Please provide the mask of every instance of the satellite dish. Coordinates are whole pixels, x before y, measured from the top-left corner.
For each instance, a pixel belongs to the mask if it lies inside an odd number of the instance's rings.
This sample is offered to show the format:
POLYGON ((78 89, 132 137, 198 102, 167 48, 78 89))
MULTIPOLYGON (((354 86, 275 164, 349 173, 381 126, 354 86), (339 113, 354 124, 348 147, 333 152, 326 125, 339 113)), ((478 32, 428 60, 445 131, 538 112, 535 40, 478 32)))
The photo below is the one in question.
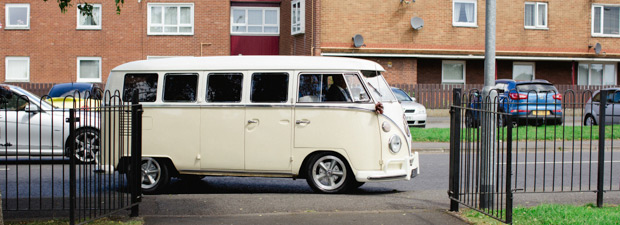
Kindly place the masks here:
POLYGON ((358 48, 363 46, 367 46, 364 44, 364 40, 362 36, 363 35, 357 34, 353 37, 354 46, 358 48))
POLYGON ((422 28, 424 24, 424 20, 422 18, 418 17, 415 17, 411 18, 411 25, 413 29, 418 30, 422 28))
POLYGON ((596 43, 595 47, 594 48, 596 54, 600 54, 602 49, 602 47, 600 43, 596 43))

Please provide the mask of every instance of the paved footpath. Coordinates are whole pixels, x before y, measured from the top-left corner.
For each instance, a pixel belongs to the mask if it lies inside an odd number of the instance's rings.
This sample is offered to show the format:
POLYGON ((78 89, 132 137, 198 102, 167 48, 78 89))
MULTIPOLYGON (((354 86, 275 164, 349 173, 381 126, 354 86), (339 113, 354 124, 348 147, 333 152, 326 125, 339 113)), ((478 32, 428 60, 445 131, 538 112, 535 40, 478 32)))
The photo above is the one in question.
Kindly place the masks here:
POLYGON ((310 193, 303 193, 289 194, 285 193, 231 194, 184 194, 145 196, 140 207, 140 215, 144 218, 145 224, 314 224, 439 224, 467 224, 456 216, 448 212, 449 202, 445 191, 409 191, 405 192, 392 191, 383 193, 358 193, 342 195, 329 195, 310 193))

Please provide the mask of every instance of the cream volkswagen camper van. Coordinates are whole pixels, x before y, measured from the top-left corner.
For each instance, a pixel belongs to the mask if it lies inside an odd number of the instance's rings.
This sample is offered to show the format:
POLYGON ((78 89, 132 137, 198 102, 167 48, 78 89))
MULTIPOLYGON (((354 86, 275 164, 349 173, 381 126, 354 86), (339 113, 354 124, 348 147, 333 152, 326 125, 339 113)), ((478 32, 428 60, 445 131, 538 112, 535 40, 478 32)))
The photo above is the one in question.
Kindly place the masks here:
MULTIPOLYGON (((411 151, 411 136, 401 107, 381 73, 385 70, 376 62, 350 58, 293 56, 224 56, 220 57, 191 57, 159 59, 130 62, 112 69, 106 84, 106 91, 119 94, 122 101, 131 101, 135 89, 139 90, 138 98, 144 109, 142 121, 142 188, 145 193, 159 193, 169 182, 171 177, 188 178, 201 178, 205 176, 248 176, 305 178, 314 191, 326 193, 341 193, 358 187, 366 182, 409 180, 419 173, 418 153, 411 151), (383 105, 383 113, 376 110, 378 102, 383 105)), ((113 163, 122 172, 122 159, 113 163)))

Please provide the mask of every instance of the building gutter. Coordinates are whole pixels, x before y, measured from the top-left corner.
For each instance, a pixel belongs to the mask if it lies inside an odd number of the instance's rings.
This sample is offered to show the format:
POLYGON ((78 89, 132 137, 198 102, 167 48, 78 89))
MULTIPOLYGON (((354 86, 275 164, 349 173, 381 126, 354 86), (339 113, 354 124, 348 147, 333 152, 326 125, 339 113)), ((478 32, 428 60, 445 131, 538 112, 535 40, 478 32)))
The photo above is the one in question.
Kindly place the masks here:
MULTIPOLYGON (((356 57, 378 57, 385 58, 383 57, 396 58, 422 58, 445 59, 483 60, 485 56, 481 55, 460 55, 438 54, 393 54, 371 53, 334 53, 324 52, 320 54, 323 56, 333 56, 356 57)), ((533 56, 496 56, 496 60, 504 60, 527 61, 578 61, 601 62, 620 62, 620 58, 597 58, 575 57, 555 57, 533 56)))

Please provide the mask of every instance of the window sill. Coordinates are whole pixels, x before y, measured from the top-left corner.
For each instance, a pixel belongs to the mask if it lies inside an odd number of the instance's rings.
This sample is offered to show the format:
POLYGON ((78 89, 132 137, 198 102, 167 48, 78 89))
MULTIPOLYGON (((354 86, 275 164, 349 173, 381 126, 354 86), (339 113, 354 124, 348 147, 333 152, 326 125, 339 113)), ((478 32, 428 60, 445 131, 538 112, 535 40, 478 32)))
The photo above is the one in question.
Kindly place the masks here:
POLYGON ((620 38, 620 35, 613 35, 597 34, 592 34, 592 37, 596 37, 611 38, 620 38))
POLYGON ((524 27, 525 30, 549 30, 549 28, 547 27, 524 27))
POLYGON ((304 32, 297 32, 295 33, 291 33, 291 37, 292 36, 304 35, 306 33, 304 32))
POLYGON ((476 24, 453 24, 453 27, 457 27, 470 28, 478 28, 478 25, 476 24))
POLYGON ((192 36, 195 34, 191 33, 193 34, 146 34, 149 36, 192 36))
POLYGON ((9 83, 21 83, 30 82, 30 80, 28 79, 18 79, 20 80, 14 79, 4 79, 6 80, 3 82, 9 83))
POLYGON ((278 33, 230 33, 231 36, 280 36, 280 34, 278 33))
POLYGON ((91 28, 77 27, 76 30, 102 30, 102 29, 101 27, 93 28, 95 27, 91 28))
POLYGON ((5 26, 5 28, 3 29, 8 30, 28 30, 31 28, 27 27, 13 27, 5 26))

